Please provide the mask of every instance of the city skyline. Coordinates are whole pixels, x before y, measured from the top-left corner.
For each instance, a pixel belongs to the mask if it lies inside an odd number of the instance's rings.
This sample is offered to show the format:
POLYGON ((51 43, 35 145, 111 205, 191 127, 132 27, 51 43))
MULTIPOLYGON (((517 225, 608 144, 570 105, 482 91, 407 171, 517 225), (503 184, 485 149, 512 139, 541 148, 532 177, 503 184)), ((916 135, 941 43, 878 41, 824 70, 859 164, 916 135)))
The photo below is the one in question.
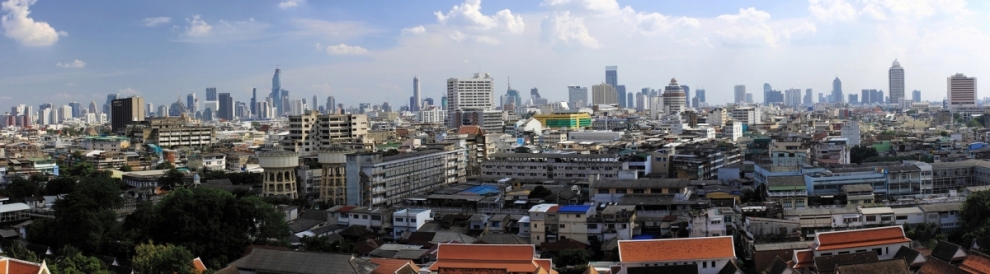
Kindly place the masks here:
MULTIPOLYGON (((214 86, 241 102, 249 102, 253 88, 270 91, 273 68, 285 69, 281 84, 297 98, 333 96, 348 107, 364 103, 405 105, 412 92, 408 77, 420 77, 423 97, 439 101, 445 90, 445 79, 481 72, 498 79, 509 76, 520 89, 538 87, 549 101, 567 101, 569 85, 591 86, 604 81, 603 66, 622 67, 622 84, 633 90, 662 88, 670 77, 711 94, 710 104, 730 103, 734 85, 758 86, 766 82, 783 89, 796 88, 830 91, 830 79, 839 76, 846 94, 864 89, 887 89, 889 64, 896 58, 907 72, 904 90, 922 90, 922 100, 939 101, 945 97, 945 78, 958 73, 981 78, 989 68, 990 55, 977 48, 989 40, 986 3, 958 1, 910 5, 899 3, 872 5, 842 1, 821 1, 773 3, 741 2, 715 7, 701 3, 672 3, 593 1, 504 2, 450 1, 422 5, 399 3, 395 6, 409 15, 389 20, 365 15, 391 12, 364 3, 246 2, 244 11, 194 6, 187 3, 129 3, 119 10, 78 3, 9 0, 4 2, 4 38, 0 40, 0 49, 9 52, 0 82, 0 98, 15 104, 29 104, 101 101, 109 92, 125 97, 139 95, 158 106, 214 86), (106 18, 92 18, 69 14, 80 10, 107 13, 106 18), (663 48, 647 47, 658 42, 670 45, 663 48), (612 33, 608 29, 630 29, 612 33)), ((497 95, 507 84, 495 81, 497 95)), ((754 101, 764 102, 761 93, 754 93, 754 101)))

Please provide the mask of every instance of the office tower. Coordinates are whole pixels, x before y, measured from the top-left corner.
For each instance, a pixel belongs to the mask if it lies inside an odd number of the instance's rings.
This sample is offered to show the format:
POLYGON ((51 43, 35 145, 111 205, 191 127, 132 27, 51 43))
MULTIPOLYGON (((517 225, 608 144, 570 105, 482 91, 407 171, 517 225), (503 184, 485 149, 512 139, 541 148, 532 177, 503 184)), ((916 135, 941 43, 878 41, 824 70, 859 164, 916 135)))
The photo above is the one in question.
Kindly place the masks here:
POLYGON ((206 89, 206 100, 209 101, 216 101, 218 100, 218 96, 217 91, 215 87, 209 87, 207 88, 206 89))
POLYGON ((107 113, 108 115, 112 115, 111 112, 112 101, 118 98, 120 94, 107 94, 107 98, 106 102, 103 106, 103 110, 102 111, 103 113, 107 113))
POLYGON ((764 96, 763 95, 764 101, 764 105, 771 105, 773 101, 772 99, 775 96, 768 93, 772 92, 772 88, 770 84, 766 82, 763 86, 763 90, 764 96))
MULTIPOLYGON (((449 78, 447 81, 447 109, 449 117, 448 123, 453 127, 459 123, 454 116, 458 111, 489 111, 494 109, 493 87, 494 83, 494 79, 488 74, 475 73, 474 78, 449 78)), ((538 96, 538 92, 534 88, 533 92, 538 96)))
POLYGON ((752 104, 754 101, 752 93, 746 93, 745 96, 745 102, 749 104, 752 104))
POLYGON ((427 98, 423 99, 423 105, 424 109, 428 106, 434 106, 434 100, 431 98, 427 98))
POLYGON ((71 118, 78 118, 82 116, 83 109, 81 108, 81 104, 75 101, 71 101, 68 105, 71 109, 71 118))
POLYGON ((784 95, 784 104, 788 106, 796 108, 801 105, 801 90, 799 89, 792 88, 785 90, 784 95))
POLYGON ((289 111, 290 107, 290 102, 289 91, 285 89, 281 89, 280 93, 281 97, 280 102, 281 100, 281 107, 287 111, 283 111, 281 115, 286 115, 288 109, 289 111))
POLYGON ((332 96, 328 96, 327 99, 326 103, 327 113, 336 114, 338 113, 336 109, 336 101, 334 97, 332 96))
POLYGON ((826 98, 823 93, 820 92, 819 94, 819 98, 818 102, 820 103, 824 103, 826 102, 826 98))
POLYGON ((700 102, 698 97, 697 96, 695 97, 690 100, 692 103, 692 105, 696 106, 700 106, 700 102))
POLYGON ((832 92, 831 99, 833 103, 842 103, 843 101, 843 94, 841 86, 841 82, 839 78, 837 76, 833 81, 833 88, 832 92))
POLYGON ((597 105, 601 104, 616 105, 617 103, 617 94, 615 91, 615 87, 606 83, 596 85, 592 86, 592 104, 597 105))
POLYGON ((735 85, 734 88, 734 103, 742 103, 746 102, 746 92, 745 85, 735 85))
POLYGON ((195 113, 196 109, 196 105, 197 101, 196 100, 195 93, 191 93, 187 95, 186 102, 186 108, 190 114, 191 114, 195 113))
POLYGON ((589 101, 588 100, 588 91, 587 87, 575 86, 568 86, 568 100, 569 104, 573 107, 582 107, 587 105, 589 101))
POLYGON ((250 109, 252 115, 253 115, 258 111, 256 107, 257 105, 257 92, 256 88, 252 88, 252 97, 251 97, 249 109, 250 109))
POLYGON ((686 108, 691 108, 692 106, 690 102, 692 97, 691 96, 690 87, 687 85, 681 85, 681 90, 684 92, 686 100, 686 108))
POLYGON ((448 100, 447 96, 441 96, 441 108, 446 109, 448 105, 448 100))
POLYGON ((313 110, 317 110, 319 105, 318 103, 318 99, 316 95, 314 95, 312 99, 312 102, 309 102, 310 109, 313 110))
POLYGON ((889 70, 889 88, 888 93, 890 97, 890 103, 903 107, 905 102, 905 96, 904 71, 899 62, 895 59, 893 62, 892 66, 889 70))
POLYGON ((95 100, 91 100, 91 102, 89 105, 88 109, 88 113, 95 113, 93 114, 99 113, 99 111, 96 104, 95 105, 95 100))
POLYGON ((420 86, 419 78, 418 77, 414 77, 413 82, 413 96, 412 104, 410 104, 410 111, 420 111, 422 107, 421 91, 420 86))
POLYGON ((607 66, 606 69, 606 79, 605 83, 610 85, 614 87, 618 87, 617 80, 617 66, 607 66))
POLYGON ((701 103, 706 103, 706 90, 704 89, 698 89, 695 91, 696 95, 695 96, 700 100, 697 100, 701 103))
POLYGON ((872 103, 872 98, 871 93, 869 89, 862 89, 860 99, 861 97, 860 104, 863 105, 867 105, 872 103))
POLYGON ((947 103, 951 111, 956 111, 959 107, 970 106, 976 106, 977 90, 977 81, 976 77, 968 77, 961 73, 956 74, 947 78, 948 85, 947 86, 947 103))
POLYGON ((668 114, 678 114, 686 110, 686 97, 683 91, 675 78, 672 78, 670 83, 665 88, 663 96, 663 101, 664 111, 668 114))
POLYGON ((170 108, 166 105, 162 104, 164 105, 160 105, 157 112, 156 113, 157 117, 165 117, 169 116, 169 114, 170 108))
POLYGON ((635 98, 634 93, 628 93, 627 96, 627 106, 630 108, 635 108, 635 98))
POLYGON ((812 89, 808 88, 810 89, 806 89, 805 95, 803 104, 807 106, 813 105, 814 104, 813 101, 812 89))
POLYGON ((183 101, 177 99, 177 101, 172 104, 170 108, 169 106, 168 112, 166 116, 177 117, 179 117, 184 114, 189 113, 188 109, 186 109, 185 104, 181 102, 183 101))
POLYGON ((626 108, 627 107, 626 102, 627 102, 626 97, 625 85, 618 85, 614 86, 616 90, 616 96, 618 105, 622 108, 626 108))
POLYGON ((636 94, 636 110, 639 112, 645 111, 649 102, 648 103, 647 96, 647 95, 643 93, 640 93, 636 94))
POLYGON ((247 118, 249 114, 249 110, 247 106, 244 102, 236 101, 234 103, 234 117, 241 119, 247 118))
POLYGON ((230 93, 220 93, 218 96, 218 101, 219 105, 217 110, 216 117, 219 119, 227 120, 228 121, 233 120, 233 100, 230 93))
POLYGON ((649 87, 645 87, 641 89, 641 93, 648 96, 651 89, 649 87))
POLYGON ((270 96, 273 100, 272 104, 275 112, 275 116, 279 116, 282 115, 284 109, 282 101, 282 90, 280 82, 280 69, 277 68, 272 79, 272 87, 270 96))
POLYGON ((766 105, 781 104, 785 104, 786 106, 784 92, 782 92, 778 90, 766 90, 768 91, 764 91, 764 104, 766 105))
POLYGON ((859 103, 858 96, 857 94, 848 94, 848 103, 851 104, 857 104, 859 103))
POLYGON ((912 101, 915 102, 921 102, 921 91, 919 90, 914 90, 912 93, 912 101))
POLYGON ((133 96, 133 97, 111 100, 111 129, 115 132, 123 132, 126 126, 135 122, 144 121, 144 108, 145 106, 143 98, 138 96, 133 96))
POLYGON ((147 103, 145 106, 145 114, 144 112, 145 117, 151 117, 153 112, 154 112, 154 105, 151 103, 147 103))
POLYGON ((872 101, 877 104, 884 104, 885 102, 884 98, 885 100, 884 92, 881 90, 874 90, 873 95, 872 101))

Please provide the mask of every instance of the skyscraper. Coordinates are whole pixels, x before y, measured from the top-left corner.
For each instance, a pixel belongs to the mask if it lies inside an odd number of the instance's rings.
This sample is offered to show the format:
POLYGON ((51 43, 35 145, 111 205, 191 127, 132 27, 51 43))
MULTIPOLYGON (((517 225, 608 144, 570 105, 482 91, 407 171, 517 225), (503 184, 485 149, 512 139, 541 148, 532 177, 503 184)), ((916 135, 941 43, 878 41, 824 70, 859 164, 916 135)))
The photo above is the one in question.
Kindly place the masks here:
POLYGON ((145 106, 143 98, 138 96, 120 99, 115 99, 111 101, 111 127, 114 132, 123 132, 126 126, 135 122, 144 121, 144 115, 145 113, 144 108, 145 106))
POLYGON ((628 107, 627 106, 626 94, 625 85, 616 85, 618 86, 614 86, 616 91, 616 96, 618 103, 619 107, 624 108, 628 107))
POLYGON ((312 102, 309 102, 310 109, 313 110, 318 110, 319 106, 318 101, 318 99, 316 95, 315 94, 312 98, 312 102))
POLYGON ((686 100, 686 108, 690 108, 691 106, 691 96, 690 87, 687 85, 681 85, 681 90, 684 92, 686 100))
MULTIPOLYGON (((695 96, 699 99, 699 103, 706 103, 706 90, 704 89, 698 89, 695 91, 696 95, 695 96)), ((696 106, 694 107, 699 107, 697 106, 696 106)))
MULTIPOLYGON (((96 114, 99 113, 99 109, 98 111, 97 106, 95 103, 95 100, 91 100, 91 103, 89 104, 88 113, 92 113, 96 114)), ((19 114, 15 114, 13 115, 17 115, 19 114)))
POLYGON ((606 69, 606 79, 605 83, 610 85, 614 87, 618 87, 617 80, 617 66, 607 66, 606 69))
POLYGON ((950 110, 955 111, 960 107, 969 106, 976 106, 977 90, 977 81, 976 77, 968 77, 961 73, 956 74, 947 78, 948 85, 947 86, 947 102, 950 110))
POLYGON ((785 97, 784 102, 785 105, 796 108, 800 106, 801 104, 801 90, 799 89, 792 88, 790 89, 785 90, 784 97, 785 97))
POLYGON ((410 107, 410 111, 420 111, 422 106, 422 102, 420 86, 419 78, 418 77, 414 77, 413 82, 413 97, 412 104, 408 107, 410 107))
POLYGON ((218 97, 218 101, 219 105, 216 115, 217 119, 224 119, 228 121, 233 120, 234 114, 233 109, 234 105, 233 104, 233 100, 229 93, 220 93, 218 97))
POLYGON ((195 93, 191 93, 187 95, 186 109, 188 110, 190 114, 194 114, 196 111, 196 106, 195 108, 196 102, 195 93))
POLYGON ((256 88, 252 88, 252 96, 250 102, 249 110, 250 110, 252 115, 256 114, 258 112, 257 105, 257 90, 256 88))
POLYGON ((573 108, 582 107, 586 106, 589 102, 588 99, 588 91, 587 87, 575 86, 568 86, 568 101, 569 105, 573 108))
POLYGON ((831 99, 833 103, 842 103, 843 101, 843 94, 841 85, 841 81, 837 76, 833 81, 833 88, 832 92, 831 99))
POLYGON ((282 90, 280 82, 280 69, 277 68, 272 79, 272 87, 270 97, 272 98, 272 102, 274 110, 274 114, 277 116, 282 116, 284 109, 282 99, 282 90))
POLYGON ((813 101, 812 89, 808 88, 810 89, 806 89, 806 93, 805 93, 803 105, 810 106, 814 104, 813 101))
MULTIPOLYGON (((454 118, 458 110, 489 111, 494 109, 493 87, 494 83, 494 79, 487 73, 475 73, 474 78, 449 78, 447 81, 447 96, 448 125, 453 126, 460 123, 454 118)), ((537 97, 539 92, 536 92, 537 97)))
POLYGON ((763 86, 764 97, 764 105, 771 105, 774 101, 771 99, 775 96, 770 94, 772 92, 772 88, 770 84, 766 82, 763 86))
POLYGON ((746 102, 746 90, 745 85, 735 85, 734 88, 734 103, 738 103, 737 104, 746 102))
POLYGON ((336 101, 334 97, 332 96, 328 96, 326 102, 327 113, 334 114, 339 114, 339 111, 336 110, 336 101))
POLYGON ((618 104, 617 99, 617 94, 615 90, 614 86, 606 83, 595 85, 592 86, 592 104, 597 105, 601 104, 616 105, 618 104))
POLYGON ((899 62, 900 61, 894 60, 892 66, 889 70, 889 88, 888 93, 890 97, 890 103, 903 107, 905 102, 905 97, 904 71, 899 62))
POLYGON ((217 95, 217 91, 215 87, 209 87, 207 88, 206 89, 206 100, 209 101, 217 101, 218 99, 217 95))
POLYGON ((103 110, 102 113, 105 113, 109 115, 107 116, 112 116, 112 101, 118 98, 120 94, 113 93, 115 94, 107 94, 107 98, 106 102, 103 106, 103 110))
POLYGON ((921 102, 921 91, 919 90, 914 90, 912 93, 912 101, 915 102, 921 102))
POLYGON ((677 81, 676 78, 672 78, 669 84, 665 88, 663 96, 663 104, 666 113, 671 114, 680 113, 686 110, 686 96, 677 81))

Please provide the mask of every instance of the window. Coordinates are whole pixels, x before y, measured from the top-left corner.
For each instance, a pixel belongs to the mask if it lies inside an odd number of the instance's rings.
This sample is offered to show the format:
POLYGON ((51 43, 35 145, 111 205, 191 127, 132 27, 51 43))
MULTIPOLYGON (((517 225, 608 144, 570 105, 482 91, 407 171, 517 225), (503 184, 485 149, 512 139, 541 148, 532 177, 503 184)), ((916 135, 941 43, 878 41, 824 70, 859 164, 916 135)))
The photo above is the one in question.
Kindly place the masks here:
POLYGON ((876 216, 874 215, 870 215, 866 216, 866 221, 869 222, 875 222, 876 220, 876 216))
POLYGON ((415 218, 411 218, 410 217, 409 222, 411 222, 415 223, 417 220, 415 218))
POLYGON ((878 248, 872 250, 876 252, 878 256, 882 255, 882 250, 878 248))
POLYGON ((598 189, 597 193, 600 194, 609 194, 609 189, 605 188, 601 189, 598 189))
POLYGON ((565 224, 561 224, 558 226, 562 229, 565 228, 565 224))
POLYGON ((627 229, 628 225, 626 224, 622 224, 621 227, 623 229, 627 229))
POLYGON ((396 222, 404 222, 404 218, 396 218, 396 222))
POLYGON ((362 219, 368 219, 368 215, 361 215, 362 219))
POLYGON ((598 227, 598 225, 596 224, 588 224, 587 227, 589 229, 597 229, 598 227))
POLYGON ((702 268, 708 268, 708 262, 706 261, 704 261, 702 265, 702 268))
POLYGON ((908 216, 896 216, 896 220, 907 220, 908 218, 908 216))

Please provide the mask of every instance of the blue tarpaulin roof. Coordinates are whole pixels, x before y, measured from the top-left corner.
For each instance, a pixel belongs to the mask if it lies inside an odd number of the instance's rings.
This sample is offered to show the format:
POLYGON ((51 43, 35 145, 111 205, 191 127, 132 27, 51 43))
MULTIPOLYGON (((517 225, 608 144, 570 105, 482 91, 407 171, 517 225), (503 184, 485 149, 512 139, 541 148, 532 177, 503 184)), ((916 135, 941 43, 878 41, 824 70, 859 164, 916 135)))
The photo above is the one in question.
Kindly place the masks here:
POLYGON ((566 206, 562 206, 558 208, 558 213, 585 213, 592 207, 589 205, 570 205, 566 206))
POLYGON ((499 189, 495 186, 489 185, 484 185, 480 186, 476 186, 463 191, 459 194, 463 194, 484 195, 498 193, 499 189))

